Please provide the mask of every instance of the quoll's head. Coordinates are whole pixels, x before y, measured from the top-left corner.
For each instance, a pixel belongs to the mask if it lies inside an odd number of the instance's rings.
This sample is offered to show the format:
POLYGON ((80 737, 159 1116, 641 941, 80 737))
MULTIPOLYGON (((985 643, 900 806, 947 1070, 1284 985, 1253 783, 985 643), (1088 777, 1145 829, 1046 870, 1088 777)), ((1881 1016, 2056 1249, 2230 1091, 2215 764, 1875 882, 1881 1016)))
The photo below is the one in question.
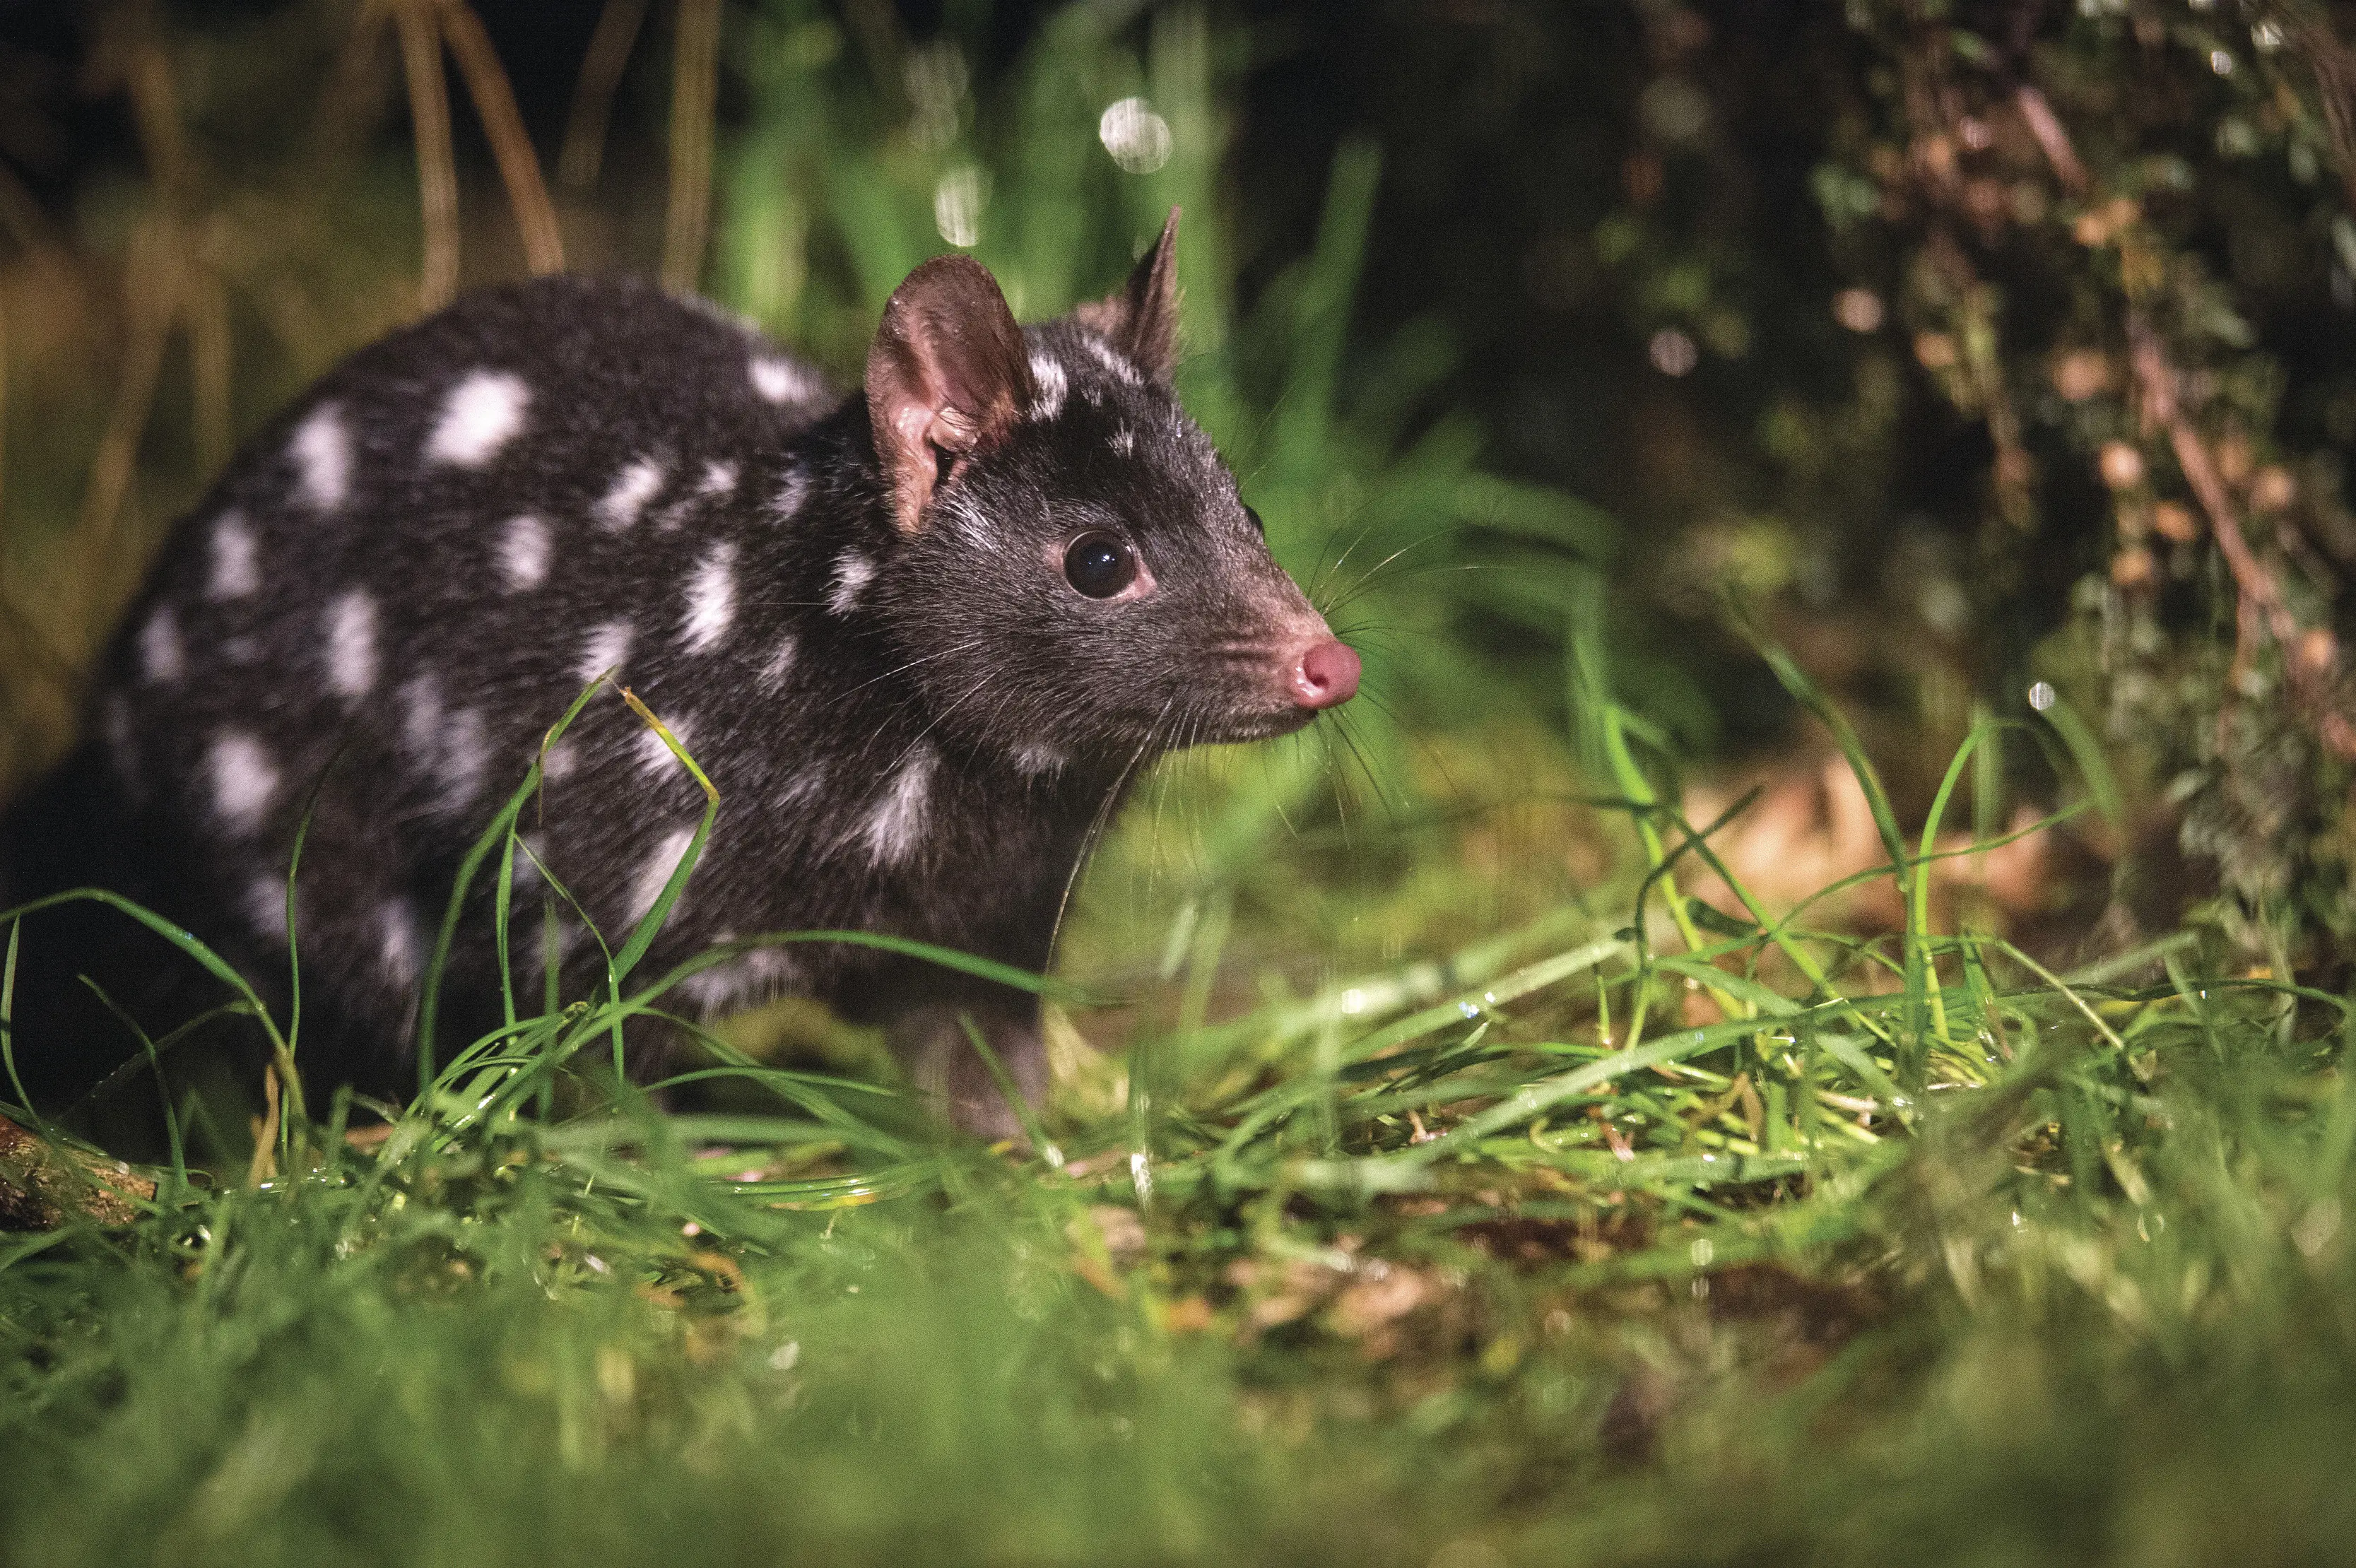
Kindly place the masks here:
POLYGON ((1073 761, 1117 763, 1180 745, 1255 740, 1293 731, 1355 694, 1360 664, 1269 554, 1260 526, 1211 443, 1180 409, 1169 386, 1175 346, 1174 213, 1122 291, 1055 321, 1019 328, 991 273, 967 257, 941 257, 914 271, 888 303, 867 367, 866 400, 897 537, 893 559, 878 575, 876 603, 946 729, 1043 772, 1073 761))

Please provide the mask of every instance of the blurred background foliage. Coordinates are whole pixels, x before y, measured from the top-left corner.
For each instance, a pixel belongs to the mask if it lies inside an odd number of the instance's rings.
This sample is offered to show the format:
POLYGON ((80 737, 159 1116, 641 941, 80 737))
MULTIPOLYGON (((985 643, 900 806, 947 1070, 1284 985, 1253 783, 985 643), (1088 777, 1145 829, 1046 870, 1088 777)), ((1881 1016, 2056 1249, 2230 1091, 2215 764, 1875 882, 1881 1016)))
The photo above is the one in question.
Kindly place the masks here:
MULTIPOLYGON (((1975 715, 2043 709, 2062 741, 2107 754, 2089 816, 2009 872, 1977 870, 1978 915, 2058 947, 2114 947, 2193 916, 2256 960, 2335 976, 2350 928, 2350 709, 2338 581, 2356 555, 2341 470, 2356 418, 2356 46, 2324 5, 2222 0, 1852 0, 1841 6, 1756 0, 1416 0, 1359 6, 766 0, 20 2, 0 12, 0 484, 9 777, 22 779, 68 742, 84 671, 155 542, 249 430, 343 352, 471 284, 561 266, 649 271, 756 318, 851 383, 882 298, 925 255, 970 249, 1033 317, 1108 288, 1169 206, 1183 207, 1184 399, 1226 450, 1280 550, 1369 655, 1368 703, 1322 742, 1177 768, 1096 881, 1216 901, 1237 887, 1322 965, 1490 925, 1612 880, 1627 837, 1598 813, 1597 703, 1625 707, 1647 789, 1703 776, 1688 814, 1762 790, 1726 843, 1748 880, 1800 895, 1879 856, 1858 796, 1751 646, 1763 630, 1849 708, 1913 820, 1975 715), (1252 878, 1269 832, 1290 831, 1322 878, 1252 878)), ((1983 831, 2063 794, 2047 754, 2016 743, 1971 781, 1983 831)), ((1139 950, 1125 895, 1102 899, 1105 957, 1139 950)))

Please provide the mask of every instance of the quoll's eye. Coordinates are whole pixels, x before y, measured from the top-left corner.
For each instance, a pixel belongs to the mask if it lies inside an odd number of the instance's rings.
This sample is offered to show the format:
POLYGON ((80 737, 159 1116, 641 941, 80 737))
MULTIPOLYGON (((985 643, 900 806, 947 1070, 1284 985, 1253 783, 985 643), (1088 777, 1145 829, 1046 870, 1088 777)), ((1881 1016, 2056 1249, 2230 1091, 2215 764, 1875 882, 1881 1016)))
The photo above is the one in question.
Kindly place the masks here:
POLYGON ((1108 599, 1119 594, 1137 579, 1140 567, 1135 550, 1128 541, 1108 531, 1096 530, 1080 535, 1068 548, 1064 560, 1066 579, 1080 594, 1096 599, 1108 599))

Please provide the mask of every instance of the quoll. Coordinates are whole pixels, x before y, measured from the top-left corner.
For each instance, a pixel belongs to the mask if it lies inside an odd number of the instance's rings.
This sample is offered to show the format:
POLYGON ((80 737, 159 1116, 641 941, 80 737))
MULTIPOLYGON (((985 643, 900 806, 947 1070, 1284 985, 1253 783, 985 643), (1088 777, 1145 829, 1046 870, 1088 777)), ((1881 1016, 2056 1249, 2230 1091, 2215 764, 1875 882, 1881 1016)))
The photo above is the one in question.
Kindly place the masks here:
MULTIPOLYGON (((1283 735, 1354 695, 1360 665, 1272 558, 1228 468, 1173 398, 1175 213, 1120 292, 1057 320, 1019 327, 989 272, 962 256, 925 262, 890 297, 867 359, 864 392, 844 396, 753 328, 635 281, 562 276, 480 293, 351 357, 259 436, 169 539, 102 667, 88 742, 13 812, 5 835, 12 900, 88 882, 114 887, 187 925, 273 996, 286 977, 285 869, 306 808, 297 899, 305 1062, 383 1093, 406 1083, 419 987, 458 865, 573 699, 602 676, 637 693, 711 777, 722 799, 708 847, 643 972, 742 935, 819 928, 894 933, 1037 970, 1045 967, 1066 891, 1093 837, 1145 763, 1172 748, 1283 735)), ((709 1016, 787 992, 885 1026, 915 1080, 966 1128, 1001 1133, 1014 1119, 957 1019, 973 1016, 1025 1094, 1046 1078, 1035 1003, 1027 995, 861 946, 757 948, 687 983, 686 1009, 709 1016)), ((612 942, 654 902, 687 847, 705 798, 660 738, 616 699, 594 700, 550 752, 526 842, 612 942)), ((67 1036, 112 1029, 73 975, 110 959, 109 998, 155 1033, 222 998, 121 917, 90 910, 27 922, 16 1040, 37 1082, 64 1082, 67 1036)), ((485 876, 444 977, 438 1038, 463 1040, 500 1016, 485 876)), ((568 928, 559 977, 582 996, 601 960, 577 923, 568 928)), ((522 994, 537 997, 535 933, 514 943, 522 994)))

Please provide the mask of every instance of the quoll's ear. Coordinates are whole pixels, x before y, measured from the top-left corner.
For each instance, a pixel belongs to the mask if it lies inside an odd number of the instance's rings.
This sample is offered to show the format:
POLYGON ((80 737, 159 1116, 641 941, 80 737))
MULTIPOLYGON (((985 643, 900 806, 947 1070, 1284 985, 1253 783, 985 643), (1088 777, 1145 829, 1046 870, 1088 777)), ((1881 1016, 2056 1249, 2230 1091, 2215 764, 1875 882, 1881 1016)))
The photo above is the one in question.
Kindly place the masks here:
POLYGON ((1173 207, 1155 244, 1138 262, 1122 291, 1103 300, 1078 306, 1074 314, 1083 325, 1097 332, 1156 382, 1168 383, 1175 360, 1178 297, 1174 267, 1174 248, 1180 211, 1173 207))
POLYGON ((1023 336, 990 272, 968 257, 952 255, 930 260, 911 272, 888 301, 868 359, 865 388, 874 443, 892 488, 895 524, 905 534, 919 531, 923 508, 953 461, 985 450, 1006 436, 1034 395, 1023 336))

